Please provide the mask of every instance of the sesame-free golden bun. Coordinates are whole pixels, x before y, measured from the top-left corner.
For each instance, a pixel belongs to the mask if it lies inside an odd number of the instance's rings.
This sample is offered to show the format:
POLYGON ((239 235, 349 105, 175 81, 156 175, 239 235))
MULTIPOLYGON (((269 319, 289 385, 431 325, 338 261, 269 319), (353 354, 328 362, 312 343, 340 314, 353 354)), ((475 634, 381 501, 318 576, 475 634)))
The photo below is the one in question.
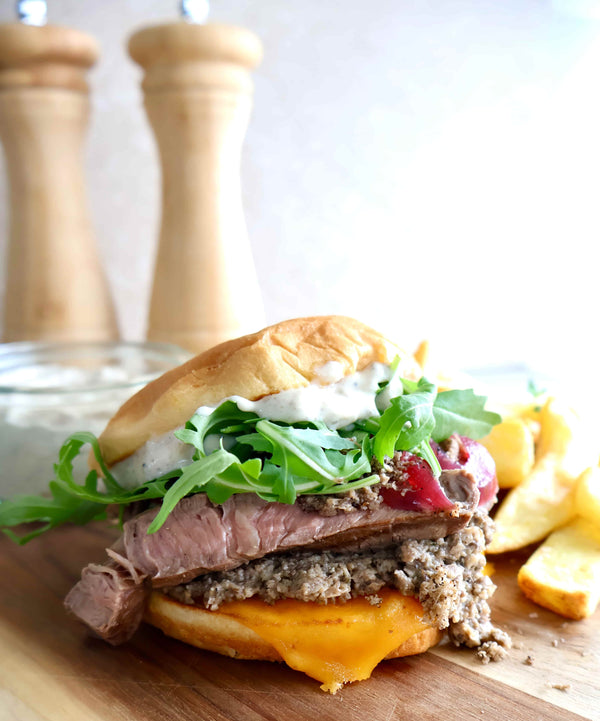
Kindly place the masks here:
MULTIPOLYGON (((240 659, 284 662, 282 658, 274 646, 253 630, 230 615, 208 610, 196 605, 187 605, 179 602, 159 591, 152 591, 147 605, 144 620, 164 632, 166 635, 196 647, 240 659)), ((390 659, 423 653, 440 642, 444 632, 430 626, 414 634, 387 655, 385 659, 390 659)))
POLYGON ((353 319, 342 316, 317 316, 283 321, 253 334, 226 342, 202 353, 150 383, 125 403, 108 424, 99 439, 104 461, 110 466, 129 456, 149 440, 184 425, 200 406, 214 405, 235 394, 251 401, 284 390, 306 386, 317 377, 319 369, 331 360, 340 363, 346 376, 361 370, 374 362, 389 362, 397 355, 401 356, 404 377, 419 378, 419 366, 412 356, 401 351, 375 330, 353 319))

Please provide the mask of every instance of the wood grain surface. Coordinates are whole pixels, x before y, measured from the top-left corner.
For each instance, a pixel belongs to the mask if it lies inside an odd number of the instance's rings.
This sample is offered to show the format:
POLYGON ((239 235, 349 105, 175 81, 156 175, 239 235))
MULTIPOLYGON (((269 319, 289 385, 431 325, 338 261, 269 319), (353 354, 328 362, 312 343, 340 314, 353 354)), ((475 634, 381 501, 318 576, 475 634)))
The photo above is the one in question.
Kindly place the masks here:
POLYGON ((126 718, 137 721, 202 719, 206 721, 332 719, 382 721, 390 719, 484 719, 495 721, 600 719, 600 613, 582 622, 568 622, 531 604, 521 596, 514 577, 522 557, 512 556, 495 561, 495 580, 499 587, 493 603, 496 620, 512 634, 514 647, 507 661, 482 666, 468 651, 458 651, 445 644, 421 656, 380 663, 371 679, 346 688, 333 697, 320 691, 318 683, 281 665, 232 660, 188 647, 145 625, 127 645, 115 649, 88 635, 85 628, 65 613, 61 601, 87 561, 100 560, 113 532, 97 525, 86 528, 68 527, 57 530, 21 548, 4 539, 0 540, 0 721, 78 720, 109 721, 126 718))

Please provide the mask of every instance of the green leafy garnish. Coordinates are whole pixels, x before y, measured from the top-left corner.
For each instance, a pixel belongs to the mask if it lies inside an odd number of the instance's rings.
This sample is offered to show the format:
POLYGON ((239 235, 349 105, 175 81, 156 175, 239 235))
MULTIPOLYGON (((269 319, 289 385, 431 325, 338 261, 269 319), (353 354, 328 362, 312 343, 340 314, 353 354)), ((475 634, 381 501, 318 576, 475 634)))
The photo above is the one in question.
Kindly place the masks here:
POLYGON ((148 533, 153 533, 161 527, 177 503, 186 496, 203 488, 212 479, 227 469, 236 462, 237 458, 223 449, 219 449, 210 455, 203 457, 185 468, 179 478, 166 492, 159 512, 148 528, 148 533))
POLYGON ((390 405, 380 417, 379 428, 374 437, 373 450, 375 456, 381 464, 385 456, 392 456, 395 450, 403 450, 408 451, 419 446, 425 440, 431 437, 435 427, 435 420, 433 414, 433 405, 435 401, 437 391, 435 386, 422 378, 417 385, 411 386, 409 392, 392 399, 390 405))
POLYGON ((482 438, 490 432, 492 426, 500 422, 500 416, 496 413, 485 410, 486 397, 476 396, 472 389, 467 390, 451 390, 438 393, 433 408, 433 412, 435 419, 435 427, 431 437, 437 442, 444 440, 454 433, 467 436, 475 440, 482 438))
POLYGON ((479 439, 501 420, 499 415, 485 410, 485 399, 468 390, 437 392, 436 386, 423 378, 417 382, 398 378, 397 365, 392 367, 392 378, 377 391, 377 402, 383 406, 379 415, 357 421, 347 428, 334 430, 319 422, 285 423, 264 419, 251 412, 240 410, 233 401, 226 401, 209 414, 196 414, 174 435, 182 442, 193 446, 194 454, 190 464, 131 489, 123 487, 105 465, 96 436, 86 432, 73 434, 64 442, 54 469, 54 478, 49 484, 50 497, 19 496, 0 502, 0 528, 17 542, 23 543, 65 522, 82 524, 106 517, 107 505, 117 505, 121 511, 129 504, 140 501, 155 501, 161 505, 147 532, 153 533, 161 528, 177 504, 187 496, 203 491, 214 504, 222 504, 235 493, 255 493, 264 500, 291 504, 302 494, 336 494, 378 483, 380 477, 372 472, 373 457, 381 464, 396 451, 410 451, 425 458, 437 477, 442 470, 429 441, 441 441, 455 433, 479 439), (73 461, 86 443, 90 445, 102 474, 101 480, 95 470, 90 471, 82 484, 74 480, 73 461), (43 524, 19 538, 10 527, 35 522, 43 524), (390 390, 401 387, 400 395, 389 399, 390 390))
POLYGON ((49 484, 50 497, 21 495, 0 502, 0 528, 14 540, 22 544, 50 529, 67 522, 83 525, 93 520, 106 519, 106 506, 116 504, 124 507, 132 502, 157 499, 165 495, 167 485, 173 474, 168 475, 141 485, 134 490, 128 490, 122 487, 112 475, 102 460, 99 444, 94 434, 87 432, 80 432, 74 434, 67 439, 59 451, 59 460, 54 466, 55 477, 49 484), (98 490, 98 475, 96 470, 90 470, 82 485, 76 482, 73 475, 73 461, 86 443, 90 445, 104 475, 102 481, 107 491, 98 490), (32 522, 40 522, 45 524, 20 537, 10 531, 10 527, 32 522))
POLYGON ((539 387, 534 379, 530 378, 527 383, 527 390, 533 398, 538 398, 543 395, 548 391, 544 388, 539 387))

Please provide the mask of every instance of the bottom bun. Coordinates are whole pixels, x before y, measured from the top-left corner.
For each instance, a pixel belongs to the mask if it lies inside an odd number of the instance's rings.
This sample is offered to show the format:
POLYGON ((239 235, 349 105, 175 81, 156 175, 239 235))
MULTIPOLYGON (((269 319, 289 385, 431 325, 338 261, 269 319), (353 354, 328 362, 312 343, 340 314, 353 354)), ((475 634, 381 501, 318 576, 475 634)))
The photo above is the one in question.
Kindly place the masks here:
MULTIPOLYGON (((145 615, 145 621, 161 630, 167 635, 196 647, 240 659, 284 662, 283 658, 273 645, 250 628, 229 615, 195 606, 183 604, 155 590, 150 596, 145 615)), ((433 627, 426 627, 412 635, 386 655, 384 659, 392 659, 422 653, 439 643, 444 633, 433 627)))

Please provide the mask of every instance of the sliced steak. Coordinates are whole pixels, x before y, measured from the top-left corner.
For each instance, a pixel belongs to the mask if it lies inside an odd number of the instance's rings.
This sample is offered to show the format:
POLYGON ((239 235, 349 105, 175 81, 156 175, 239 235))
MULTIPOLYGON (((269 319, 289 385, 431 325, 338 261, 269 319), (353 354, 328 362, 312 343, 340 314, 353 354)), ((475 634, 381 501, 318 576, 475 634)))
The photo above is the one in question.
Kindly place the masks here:
POLYGON ((227 570, 269 554, 298 548, 315 549, 335 548, 349 544, 376 547, 392 540, 408 538, 440 538, 457 531, 468 523, 477 504, 478 494, 473 477, 465 475, 460 485, 461 501, 440 512, 418 512, 392 508, 382 503, 378 508, 325 517, 318 512, 305 512, 300 506, 267 502, 252 494, 235 495, 221 506, 213 506, 203 493, 184 498, 176 507, 160 530, 149 536, 147 530, 158 511, 153 509, 124 524, 123 544, 126 557, 141 574, 148 577, 154 587, 178 585, 203 573, 218 570, 227 570), (471 504, 465 503, 465 483, 471 486, 471 504))
POLYGON ((81 580, 70 593, 66 601, 67 607, 98 634, 112 643, 120 643, 130 638, 142 618, 146 597, 150 587, 169 587, 184 583, 208 572, 229 570, 270 554, 298 549, 376 548, 405 539, 439 539, 458 531, 468 523, 479 502, 479 493, 472 474, 463 474, 447 484, 446 493, 458 495, 441 511, 418 511, 394 508, 383 503, 375 507, 333 516, 325 516, 315 511, 305 511, 300 506, 267 502, 252 494, 235 495, 222 505, 214 506, 203 493, 185 498, 179 502, 160 530, 150 536, 146 531, 159 510, 153 508, 126 522, 122 537, 108 552, 111 560, 104 566, 92 564, 83 571, 81 580))
POLYGON ((128 640, 134 634, 142 620, 147 592, 145 585, 136 582, 125 568, 118 566, 112 561, 104 565, 92 564, 83 569, 81 579, 69 593, 65 600, 65 606, 75 615, 105 640, 114 645, 120 644, 128 640))

